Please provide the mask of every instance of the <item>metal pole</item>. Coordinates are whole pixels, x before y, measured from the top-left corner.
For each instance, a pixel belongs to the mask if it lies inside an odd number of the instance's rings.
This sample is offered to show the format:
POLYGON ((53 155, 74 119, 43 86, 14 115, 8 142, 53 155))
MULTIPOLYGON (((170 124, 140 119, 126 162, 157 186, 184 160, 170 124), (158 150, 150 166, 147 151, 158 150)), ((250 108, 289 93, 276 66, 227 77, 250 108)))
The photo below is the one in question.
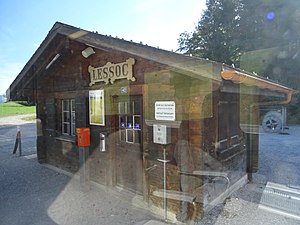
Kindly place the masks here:
POLYGON ((167 207, 166 203, 167 205, 166 198, 167 198, 166 191, 166 149, 164 146, 163 150, 164 164, 164 213, 165 211, 164 219, 167 220, 167 207))
POLYGON ((89 147, 79 147, 79 152, 80 170, 80 182, 81 188, 85 190, 89 190, 89 158, 88 160, 89 154, 89 147))
POLYGON ((167 220, 167 190, 166 183, 167 179, 166 174, 167 166, 166 168, 166 163, 170 162, 170 160, 167 160, 166 157, 166 149, 164 146, 163 151, 163 159, 157 159, 158 161, 163 162, 163 187, 164 185, 163 189, 164 189, 163 195, 164 203, 163 201, 164 207, 164 220, 167 220))

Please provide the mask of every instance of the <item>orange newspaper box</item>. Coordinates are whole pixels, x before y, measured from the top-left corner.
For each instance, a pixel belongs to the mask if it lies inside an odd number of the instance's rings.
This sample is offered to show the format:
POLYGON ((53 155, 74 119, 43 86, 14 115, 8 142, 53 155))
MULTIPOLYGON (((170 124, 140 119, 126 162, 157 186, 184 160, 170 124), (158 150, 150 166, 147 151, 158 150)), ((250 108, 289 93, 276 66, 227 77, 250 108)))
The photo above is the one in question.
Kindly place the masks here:
POLYGON ((76 128, 77 138, 78 146, 81 147, 86 147, 90 146, 90 128, 76 128))

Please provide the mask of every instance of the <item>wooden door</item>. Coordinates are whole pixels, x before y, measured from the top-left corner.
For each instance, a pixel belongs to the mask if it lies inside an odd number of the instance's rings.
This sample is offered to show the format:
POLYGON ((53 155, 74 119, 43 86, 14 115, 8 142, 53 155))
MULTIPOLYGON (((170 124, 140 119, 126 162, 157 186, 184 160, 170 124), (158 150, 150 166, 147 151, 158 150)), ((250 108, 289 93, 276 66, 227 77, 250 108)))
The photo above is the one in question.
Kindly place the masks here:
POLYGON ((118 134, 116 136, 117 139, 116 144, 116 179, 117 185, 140 194, 142 193, 143 189, 143 165, 142 142, 142 96, 128 96, 124 97, 117 97, 117 114, 115 118, 116 122, 116 130, 118 134))

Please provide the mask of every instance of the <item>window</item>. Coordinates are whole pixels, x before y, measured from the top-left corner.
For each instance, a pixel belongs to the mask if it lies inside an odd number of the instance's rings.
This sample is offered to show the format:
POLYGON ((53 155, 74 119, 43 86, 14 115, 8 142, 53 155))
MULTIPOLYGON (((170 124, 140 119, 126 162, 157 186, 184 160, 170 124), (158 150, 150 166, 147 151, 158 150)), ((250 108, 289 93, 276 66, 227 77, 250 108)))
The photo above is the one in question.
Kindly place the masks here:
POLYGON ((141 104, 140 100, 136 99, 135 99, 128 102, 129 101, 122 101, 118 103, 119 125, 120 135, 119 133, 120 141, 122 141, 128 143, 140 143, 141 141, 141 104))
POLYGON ((73 99, 68 99, 66 100, 62 100, 62 134, 66 135, 75 136, 75 100, 73 99))

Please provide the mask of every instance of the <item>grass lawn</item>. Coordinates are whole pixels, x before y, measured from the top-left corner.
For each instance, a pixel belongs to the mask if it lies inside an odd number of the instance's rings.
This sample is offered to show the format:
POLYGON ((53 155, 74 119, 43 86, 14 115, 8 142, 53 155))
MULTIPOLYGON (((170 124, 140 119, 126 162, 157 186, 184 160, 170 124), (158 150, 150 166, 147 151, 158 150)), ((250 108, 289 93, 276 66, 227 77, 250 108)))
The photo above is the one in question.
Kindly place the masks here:
POLYGON ((0 103, 0 117, 3 117, 13 115, 28 114, 32 114, 36 112, 36 107, 34 106, 28 106, 15 102, 8 102, 4 103, 0 103))

